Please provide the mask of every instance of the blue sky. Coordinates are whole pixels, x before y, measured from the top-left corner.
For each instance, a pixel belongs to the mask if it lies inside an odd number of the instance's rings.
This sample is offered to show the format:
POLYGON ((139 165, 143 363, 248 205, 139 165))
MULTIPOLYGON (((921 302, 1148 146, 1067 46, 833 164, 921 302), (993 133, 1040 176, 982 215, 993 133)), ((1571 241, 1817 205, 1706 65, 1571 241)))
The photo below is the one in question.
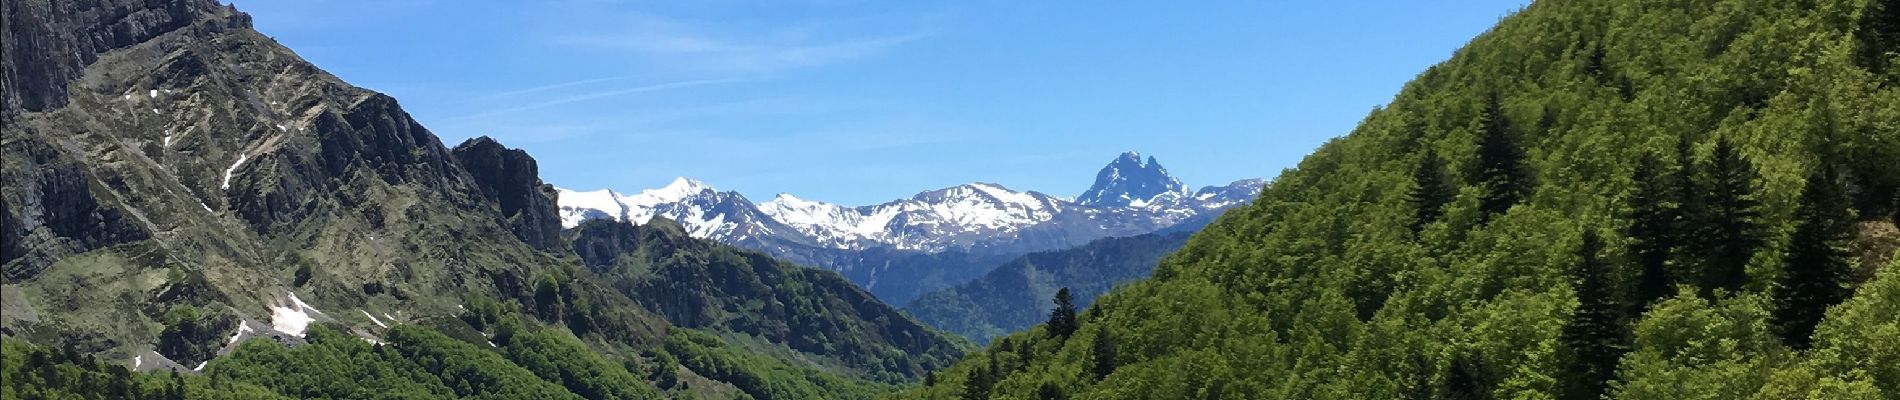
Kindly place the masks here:
POLYGON ((1328 139, 1347 133, 1369 110, 1390 100, 1401 85, 1525 3, 1521 0, 1402 1, 1062 2, 977 1, 717 0, 679 1, 235 0, 261 31, 353 84, 391 94, 449 145, 485 134, 536 156, 543 180, 567 188, 636 191, 686 176, 762 201, 780 192, 851 205, 876 203, 976 180, 1070 197, 1085 190, 1100 167, 1128 149, 1152 156, 1193 187, 1252 177, 1272 177, 1328 139))

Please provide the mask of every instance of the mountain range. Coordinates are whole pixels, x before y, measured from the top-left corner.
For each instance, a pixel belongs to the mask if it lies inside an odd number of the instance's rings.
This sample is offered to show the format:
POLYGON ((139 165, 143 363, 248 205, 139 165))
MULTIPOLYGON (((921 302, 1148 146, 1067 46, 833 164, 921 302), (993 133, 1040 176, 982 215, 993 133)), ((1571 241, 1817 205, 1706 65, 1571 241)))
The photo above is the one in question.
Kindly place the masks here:
POLYGON ((1074 200, 1034 191, 1021 191, 990 183, 973 183, 922 192, 908 198, 868 206, 846 206, 782 194, 759 204, 734 191, 722 191, 693 179, 679 178, 664 187, 630 194, 612 190, 580 191, 558 189, 562 223, 571 227, 593 218, 642 223, 659 216, 676 221, 694 236, 766 252, 791 261, 839 271, 891 304, 905 304, 917 294, 971 279, 1004 261, 1030 252, 1072 248, 1100 238, 1138 235, 1162 231, 1193 231, 1227 208, 1248 202, 1264 187, 1264 180, 1248 179, 1191 191, 1154 159, 1129 151, 1102 168, 1092 188, 1074 200), (937 266, 917 271, 919 258, 937 266))
POLYGON ((389 96, 351 85, 317 67, 252 27, 249 15, 213 0, 28 0, 1 2, 0 66, 0 326, 4 398, 185 398, 397 398, 868 398, 956 360, 968 346, 954 336, 927 328, 831 271, 808 268, 685 234, 682 227, 654 220, 640 227, 605 222, 564 230, 554 188, 541 181, 535 158, 482 136, 449 148, 389 96), (177 375, 127 373, 174 370, 177 375))

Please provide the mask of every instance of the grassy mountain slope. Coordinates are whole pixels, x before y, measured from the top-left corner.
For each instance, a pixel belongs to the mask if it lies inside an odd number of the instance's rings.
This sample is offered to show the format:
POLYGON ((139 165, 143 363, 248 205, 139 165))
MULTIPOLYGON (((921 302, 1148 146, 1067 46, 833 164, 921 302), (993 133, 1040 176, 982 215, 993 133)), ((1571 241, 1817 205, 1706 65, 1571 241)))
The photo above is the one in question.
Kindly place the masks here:
POLYGON ((1098 296, 1120 284, 1148 276, 1163 256, 1181 247, 1190 235, 1186 232, 1101 239, 1075 248, 1033 253, 1015 259, 996 268, 982 277, 962 285, 925 294, 906 306, 905 310, 924 323, 982 342, 1012 332, 1024 330, 1044 321, 1052 307, 1051 300, 1059 288, 1070 288, 1078 307, 1086 307, 1098 296))
POLYGON ((678 326, 754 336, 806 353, 829 358, 880 381, 899 382, 920 377, 926 372, 946 366, 962 354, 956 340, 931 330, 879 302, 867 292, 831 272, 792 265, 759 253, 689 236, 678 224, 661 218, 639 226, 605 220, 588 221, 566 233, 571 244, 593 273, 641 304, 660 313, 678 326))
POLYGON ((1388 106, 1375 110, 1351 134, 1328 143, 1276 180, 1255 203, 1229 212, 1164 261, 1151 279, 1104 295, 1083 315, 1081 329, 1069 338, 1051 337, 1041 328, 1003 338, 905 398, 1549 398, 1569 396, 1563 335, 1579 304, 1570 276, 1585 230, 1607 238, 1599 256, 1615 266, 1612 281, 1630 282, 1629 220, 1632 169, 1646 153, 1675 164, 1682 140, 1692 165, 1709 165, 1720 139, 1733 141, 1756 172, 1749 197, 1759 201, 1763 245, 1749 253, 1743 290, 1705 301, 1690 285, 1628 321, 1630 340, 1608 394, 1621 398, 1893 398, 1900 390, 1895 264, 1883 261, 1857 262, 1851 299, 1829 311, 1811 350, 1795 351, 1777 341, 1769 311, 1795 226, 1797 205, 1809 171, 1825 158, 1847 170, 1862 232, 1889 230, 1900 147, 1900 75, 1866 60, 1895 51, 1892 1, 1550 1, 1529 5, 1407 85, 1388 106), (1480 210, 1489 186, 1475 185, 1483 110, 1493 94, 1537 181, 1524 201, 1495 216, 1480 210), (1413 234, 1412 171, 1429 148, 1448 161, 1457 184, 1443 217, 1413 234))
MULTIPOLYGON (((211 387, 230 380, 289 397, 341 395, 337 384, 417 391, 423 397, 471 397, 486 384, 528 376, 523 384, 590 398, 653 397, 664 388, 676 394, 713 397, 797 398, 833 387, 840 398, 865 398, 891 385, 856 378, 862 376, 901 382, 956 357, 962 351, 941 335, 914 334, 887 342, 846 334, 800 337, 805 348, 681 329, 591 272, 561 238, 552 190, 538 179, 533 158, 483 137, 449 149, 387 96, 346 84, 250 28, 249 16, 213 1, 28 1, 0 3, 5 26, 0 134, 0 278, 0 333, 10 346, 61 348, 61 358, 33 363, 60 372, 62 362, 88 372, 47 373, 15 394, 87 382, 68 378, 117 373, 114 369, 208 371, 211 387), (807 359, 860 353, 872 361, 823 370, 807 359), (311 365, 347 358, 366 363, 350 370, 311 365), (291 349, 261 347, 260 337, 294 345, 291 349), (282 376, 313 367, 309 382, 282 376)), ((865 295, 846 305, 859 312, 827 313, 833 299, 804 299, 810 293, 726 292, 719 300, 733 304, 820 302, 804 311, 847 316, 828 321, 862 330, 921 331, 918 325, 865 295)), ((755 325, 795 325, 802 314, 751 315, 734 310, 755 325)), ((708 283, 657 281, 650 284, 705 287, 708 283)), ((725 276, 698 275, 667 278, 715 280, 725 276)), ((178 387, 204 384, 195 376, 178 387)))

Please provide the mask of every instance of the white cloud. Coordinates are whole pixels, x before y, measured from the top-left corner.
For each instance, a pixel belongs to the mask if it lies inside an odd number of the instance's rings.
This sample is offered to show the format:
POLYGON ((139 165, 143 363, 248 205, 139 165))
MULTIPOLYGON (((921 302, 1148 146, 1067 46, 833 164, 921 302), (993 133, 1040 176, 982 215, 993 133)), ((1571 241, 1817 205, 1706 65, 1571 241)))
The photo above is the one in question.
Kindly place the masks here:
MULTIPOLYGON (((738 82, 744 80, 736 78, 712 79, 691 80, 668 82, 634 87, 592 92, 533 103, 509 108, 493 110, 472 114, 449 118, 450 121, 473 119, 537 109, 572 103, 613 97, 636 93, 738 82)), ((578 84, 549 85, 552 86, 574 86, 578 84)))
POLYGON ((890 51, 904 44, 932 36, 928 30, 876 34, 822 35, 826 31, 850 30, 846 27, 826 25, 781 27, 758 30, 729 29, 708 23, 698 23, 655 16, 635 14, 627 17, 627 23, 609 31, 570 33, 553 36, 553 44, 588 49, 622 52, 645 60, 703 71, 710 70, 732 73, 768 73, 791 69, 828 65, 864 59, 890 51))

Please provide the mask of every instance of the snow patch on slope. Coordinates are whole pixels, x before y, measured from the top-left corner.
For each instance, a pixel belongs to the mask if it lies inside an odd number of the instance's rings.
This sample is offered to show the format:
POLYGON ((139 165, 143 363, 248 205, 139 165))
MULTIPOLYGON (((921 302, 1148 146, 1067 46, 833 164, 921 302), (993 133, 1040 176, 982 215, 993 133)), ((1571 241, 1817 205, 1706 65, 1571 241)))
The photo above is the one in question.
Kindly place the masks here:
POLYGON ((298 298, 293 292, 288 295, 290 304, 271 307, 272 315, 272 329, 301 337, 310 323, 316 320, 311 314, 323 314, 298 298))
POLYGON ((247 155, 240 153, 240 157, 230 166, 224 171, 223 178, 221 185, 221 189, 228 190, 230 186, 229 182, 233 174, 247 159, 247 155))

